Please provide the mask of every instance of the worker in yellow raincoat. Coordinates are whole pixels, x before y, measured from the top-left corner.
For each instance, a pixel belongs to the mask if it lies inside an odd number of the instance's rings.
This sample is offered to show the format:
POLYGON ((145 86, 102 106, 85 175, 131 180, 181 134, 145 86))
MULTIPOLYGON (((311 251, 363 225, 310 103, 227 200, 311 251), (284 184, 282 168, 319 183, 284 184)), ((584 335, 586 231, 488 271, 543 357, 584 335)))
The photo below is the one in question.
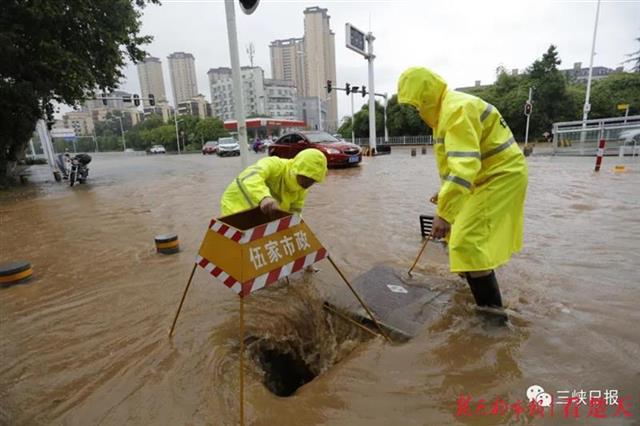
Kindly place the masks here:
POLYGON ((398 85, 398 102, 412 105, 417 109, 422 119, 433 129, 434 149, 441 182, 439 192, 431 199, 438 204, 432 234, 434 238, 448 237, 450 266, 451 272, 464 273, 478 306, 502 307, 502 300, 494 269, 508 262, 512 254, 522 249, 524 206, 527 184, 527 166, 523 155, 505 121, 494 106, 474 96, 448 89, 446 82, 437 74, 425 68, 414 67, 406 70, 400 77, 398 85))
POLYGON ((268 157, 258 161, 244 170, 226 189, 221 200, 221 212, 223 216, 229 215, 259 206, 264 213, 271 216, 277 209, 293 213, 301 213, 309 188, 315 183, 324 181, 327 173, 327 160, 324 154, 316 149, 306 149, 297 154, 293 159, 289 160, 276 157, 268 157))

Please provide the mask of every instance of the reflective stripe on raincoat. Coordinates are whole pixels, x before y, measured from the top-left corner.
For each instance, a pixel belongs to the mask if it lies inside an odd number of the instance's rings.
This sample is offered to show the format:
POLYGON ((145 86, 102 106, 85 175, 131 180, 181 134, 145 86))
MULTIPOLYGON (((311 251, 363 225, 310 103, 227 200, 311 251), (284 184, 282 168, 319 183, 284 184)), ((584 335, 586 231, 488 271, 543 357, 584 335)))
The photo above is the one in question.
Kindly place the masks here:
POLYGON ((327 160, 323 153, 315 149, 306 149, 297 154, 294 159, 288 160, 275 157, 270 157, 262 159, 245 169, 226 189, 221 200, 221 212, 223 216, 230 215, 245 210, 257 207, 265 197, 273 197, 279 204, 281 210, 293 213, 301 213, 308 190, 303 189, 296 180, 296 175, 302 175, 310 178, 319 183, 324 181, 327 171, 327 160))
POLYGON ((446 82, 438 75, 424 68, 410 68, 403 73, 399 80, 398 102, 410 104, 417 108, 421 117, 434 131, 434 149, 441 180, 441 186, 438 196, 437 214, 451 224, 449 239, 450 269, 455 272, 481 271, 495 268, 507 262, 513 254, 522 248, 524 205, 527 183, 527 167, 525 159, 506 123, 496 108, 484 101, 469 94, 448 90, 446 82))

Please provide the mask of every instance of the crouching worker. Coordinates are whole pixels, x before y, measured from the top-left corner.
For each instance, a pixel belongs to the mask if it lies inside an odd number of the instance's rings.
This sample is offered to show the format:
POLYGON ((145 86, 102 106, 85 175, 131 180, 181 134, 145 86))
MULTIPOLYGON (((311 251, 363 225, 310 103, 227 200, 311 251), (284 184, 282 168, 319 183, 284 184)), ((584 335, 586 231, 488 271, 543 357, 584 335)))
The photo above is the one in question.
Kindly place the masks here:
POLYGON ((271 217, 278 210, 300 214, 310 187, 315 183, 324 181, 327 173, 327 161, 325 156, 321 151, 314 149, 306 149, 297 154, 293 159, 289 160, 276 157, 269 157, 262 159, 245 169, 226 189, 221 200, 221 214, 225 216, 260 206, 263 213, 271 217))
MULTIPOLYGON (((448 89, 445 81, 431 70, 416 67, 407 69, 401 76, 398 85, 398 101, 415 107, 426 124, 432 128, 435 142, 434 149, 442 186, 434 200, 437 204, 437 215, 434 220, 432 234, 433 238, 448 238, 450 268, 452 272, 465 274, 477 306, 501 308, 503 304, 494 269, 508 262, 512 254, 522 249, 524 206, 527 183, 527 168, 525 159, 505 121, 495 107, 477 97, 448 89)), ((507 320, 503 312, 498 315, 501 320, 507 320)))

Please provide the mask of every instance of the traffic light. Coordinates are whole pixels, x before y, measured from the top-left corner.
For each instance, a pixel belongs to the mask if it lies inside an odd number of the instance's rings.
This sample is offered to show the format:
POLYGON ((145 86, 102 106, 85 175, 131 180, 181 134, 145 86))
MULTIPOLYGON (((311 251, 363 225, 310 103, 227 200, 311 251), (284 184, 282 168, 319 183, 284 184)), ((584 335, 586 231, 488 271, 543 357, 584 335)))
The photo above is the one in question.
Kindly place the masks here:
POLYGON ((150 107, 151 106, 155 106, 155 98, 153 94, 149 94, 148 97, 150 107))
POLYGON ((327 80, 327 93, 331 93, 332 89, 332 82, 331 80, 327 80))
POLYGON ((130 103, 132 100, 131 95, 124 95, 122 99, 124 103, 130 103))
POLYGON ((528 102, 526 102, 524 106, 524 114, 527 116, 531 114, 532 110, 532 104, 528 102))
POLYGON ((351 88, 351 92, 354 93, 358 93, 359 87, 360 86, 352 86, 351 88))
POLYGON ((361 91, 362 97, 365 97, 367 93, 366 90, 366 86, 363 85, 361 91))
POLYGON ((345 90, 347 95, 350 95, 351 91, 351 88, 349 83, 346 83, 345 86, 345 90))
POLYGON ((107 106, 107 102, 106 95, 104 92, 101 96, 102 98, 102 102, 104 106, 107 106))
POLYGON ((259 0, 239 0, 240 6, 243 12, 248 15, 252 14, 256 9, 259 3, 259 0))
POLYGON ((135 106, 140 106, 140 98, 138 94, 134 94, 133 97, 133 101, 135 106))

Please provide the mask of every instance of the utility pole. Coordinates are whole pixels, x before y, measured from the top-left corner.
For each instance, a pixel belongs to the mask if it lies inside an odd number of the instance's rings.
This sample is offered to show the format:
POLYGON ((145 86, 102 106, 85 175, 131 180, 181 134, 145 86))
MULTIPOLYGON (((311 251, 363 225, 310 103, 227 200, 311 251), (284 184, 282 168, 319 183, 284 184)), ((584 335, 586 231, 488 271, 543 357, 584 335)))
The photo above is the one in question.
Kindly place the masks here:
POLYGON ((247 134, 244 102, 242 94, 241 72, 239 60, 236 23, 235 18, 235 8, 233 0, 225 0, 225 8, 230 56, 232 68, 233 92, 237 126, 240 148, 241 165, 243 170, 248 166, 248 160, 247 134))
POLYGON ((373 42, 375 38, 371 32, 365 33, 348 23, 346 25, 346 47, 363 56, 368 62, 369 107, 369 146, 374 155, 376 150, 376 134, 375 101, 374 70, 373 63, 375 56, 373 53, 373 42))
POLYGON ((367 44, 368 49, 367 51, 368 69, 369 79, 368 77, 369 85, 369 144, 374 154, 376 151, 376 133, 375 98, 374 75, 373 61, 375 57, 373 54, 373 42, 375 38, 371 32, 369 32, 366 39, 368 43, 367 44))

